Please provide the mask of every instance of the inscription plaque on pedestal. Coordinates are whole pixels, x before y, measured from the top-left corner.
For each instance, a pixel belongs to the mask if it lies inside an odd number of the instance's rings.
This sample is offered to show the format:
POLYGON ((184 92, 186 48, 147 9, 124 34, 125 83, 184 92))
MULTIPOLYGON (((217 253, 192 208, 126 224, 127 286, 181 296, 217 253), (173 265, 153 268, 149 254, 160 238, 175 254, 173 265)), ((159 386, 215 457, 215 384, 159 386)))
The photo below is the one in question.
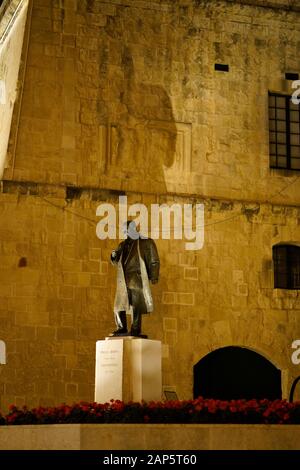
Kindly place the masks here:
POLYGON ((123 345, 121 341, 98 341, 96 351, 96 389, 95 400, 98 401, 100 397, 102 402, 108 401, 112 398, 122 400, 122 386, 123 376, 122 372, 123 356, 123 345))
POLYGON ((95 401, 101 403, 108 402, 112 399, 116 400, 131 401, 142 401, 161 400, 162 388, 161 365, 161 342, 157 341, 132 337, 126 337, 122 338, 110 338, 96 342, 96 364, 95 387, 95 401))

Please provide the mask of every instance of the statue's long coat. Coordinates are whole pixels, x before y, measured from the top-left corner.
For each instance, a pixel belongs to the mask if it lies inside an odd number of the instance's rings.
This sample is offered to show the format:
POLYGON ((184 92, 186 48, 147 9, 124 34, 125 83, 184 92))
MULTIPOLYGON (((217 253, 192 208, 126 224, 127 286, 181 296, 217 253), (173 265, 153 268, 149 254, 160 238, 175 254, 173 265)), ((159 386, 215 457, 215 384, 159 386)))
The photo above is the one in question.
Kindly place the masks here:
POLYGON ((125 241, 121 242, 116 252, 116 256, 112 262, 118 265, 117 286, 114 307, 114 312, 128 311, 131 304, 135 310, 141 313, 147 313, 153 311, 153 303, 149 281, 158 281, 160 262, 156 246, 153 240, 149 238, 140 238, 132 242, 131 249, 124 260, 124 253, 125 241))

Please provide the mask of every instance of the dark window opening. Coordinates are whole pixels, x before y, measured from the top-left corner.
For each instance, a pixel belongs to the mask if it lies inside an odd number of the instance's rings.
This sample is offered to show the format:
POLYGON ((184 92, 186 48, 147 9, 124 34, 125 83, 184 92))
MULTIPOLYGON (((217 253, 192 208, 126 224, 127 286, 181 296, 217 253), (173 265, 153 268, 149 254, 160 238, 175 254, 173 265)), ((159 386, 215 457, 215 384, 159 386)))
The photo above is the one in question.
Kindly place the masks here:
POLYGON ((268 399, 273 400, 282 398, 281 385, 281 372, 269 361, 261 355, 246 348, 230 346, 219 349, 212 352, 207 355, 194 366, 194 398, 201 396, 205 398, 211 398, 224 400, 239 399, 268 399))
POLYGON ((297 73, 291 73, 287 72, 286 74, 285 72, 285 78, 286 80, 290 80, 294 81, 299 79, 299 74, 297 73))
POLYGON ((292 102, 290 96, 278 94, 269 93, 269 131, 270 165, 271 168, 296 170, 300 171, 300 106, 292 102))
POLYGON ((215 66, 215 70, 217 71, 221 71, 228 72, 229 70, 229 65, 227 64, 222 64, 216 63, 215 66))
POLYGON ((274 279, 274 288, 289 289, 300 289, 300 247, 295 245, 287 245, 282 244, 273 246, 274 279))

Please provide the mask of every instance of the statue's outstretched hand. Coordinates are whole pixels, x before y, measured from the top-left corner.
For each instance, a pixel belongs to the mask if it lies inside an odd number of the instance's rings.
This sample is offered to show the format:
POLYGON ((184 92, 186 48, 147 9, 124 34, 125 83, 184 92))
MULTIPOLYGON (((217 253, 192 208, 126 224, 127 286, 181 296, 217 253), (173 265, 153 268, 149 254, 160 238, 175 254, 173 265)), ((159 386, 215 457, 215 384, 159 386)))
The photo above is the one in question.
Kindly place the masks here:
POLYGON ((117 250, 113 250, 111 254, 111 263, 113 264, 117 264, 118 260, 118 254, 117 250))

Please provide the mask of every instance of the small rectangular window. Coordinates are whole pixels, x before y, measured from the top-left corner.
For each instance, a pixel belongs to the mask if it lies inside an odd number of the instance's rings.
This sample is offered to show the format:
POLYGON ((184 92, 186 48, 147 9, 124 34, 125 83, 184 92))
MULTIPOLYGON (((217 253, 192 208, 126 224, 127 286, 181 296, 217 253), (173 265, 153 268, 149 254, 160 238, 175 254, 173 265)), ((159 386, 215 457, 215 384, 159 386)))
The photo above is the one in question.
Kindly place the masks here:
POLYGON ((294 81, 299 79, 299 75, 298 73, 294 73, 289 72, 285 73, 285 78, 286 80, 290 80, 294 81))
POLYGON ((296 170, 300 171, 300 105, 293 104, 290 96, 281 94, 269 93, 269 140, 270 162, 270 167, 272 168, 296 170))
POLYGON ((273 246, 274 277, 274 288, 291 289, 300 289, 300 247, 296 245, 282 245, 273 246))
POLYGON ((215 70, 218 71, 228 72, 229 70, 229 65, 227 64, 222 64, 216 63, 215 66, 215 70))

